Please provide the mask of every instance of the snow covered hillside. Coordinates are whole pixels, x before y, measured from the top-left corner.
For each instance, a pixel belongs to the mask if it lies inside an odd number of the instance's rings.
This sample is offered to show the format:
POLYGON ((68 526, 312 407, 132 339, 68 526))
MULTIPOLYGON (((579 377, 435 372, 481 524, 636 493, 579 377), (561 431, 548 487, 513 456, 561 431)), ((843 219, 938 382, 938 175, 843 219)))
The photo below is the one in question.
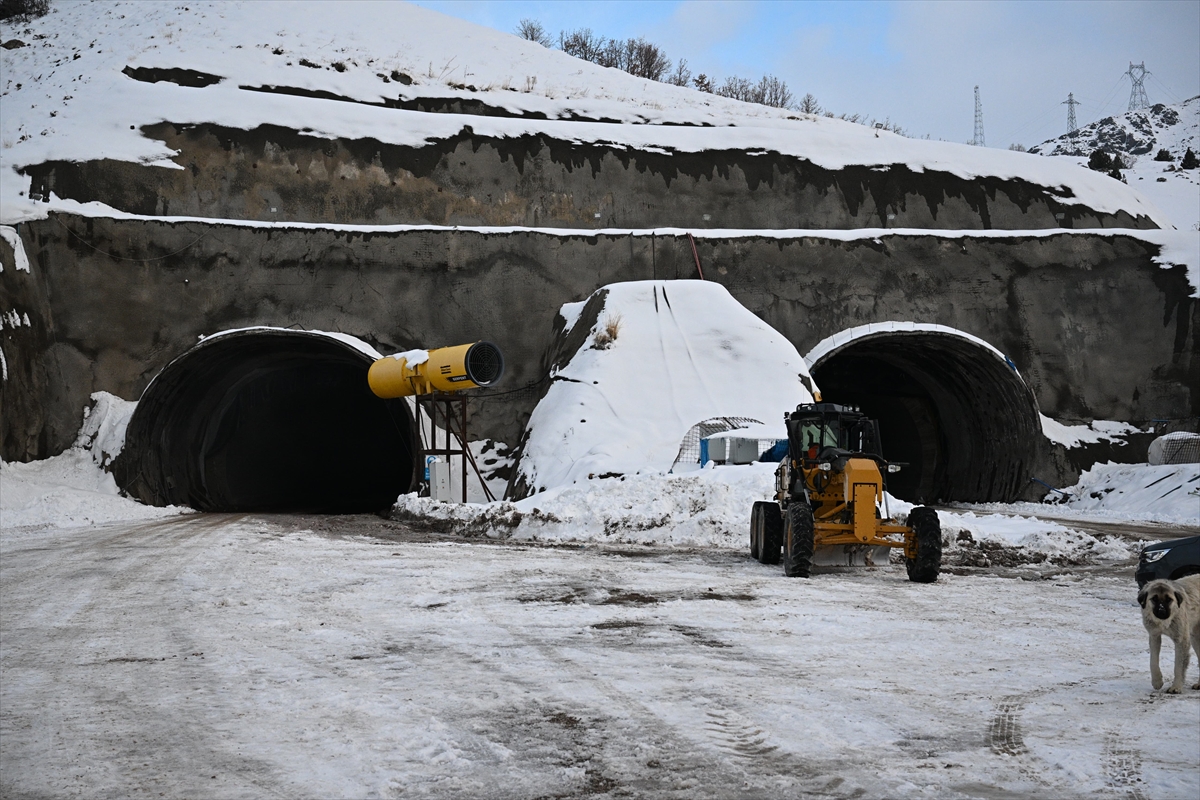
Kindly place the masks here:
POLYGON ((1173 220, 1179 230, 1200 230, 1200 169, 1182 170, 1179 165, 1189 148, 1200 157, 1200 95, 1179 104, 1156 104, 1150 108, 1108 117, 1031 148, 1029 152, 1050 156, 1064 156, 1084 166, 1093 151, 1100 150, 1112 154, 1120 154, 1128 169, 1123 172, 1129 185, 1144 195, 1173 220), (1173 161, 1154 160, 1160 150, 1167 150, 1173 161))
POLYGON ((1101 212, 1146 216, 1163 227, 1168 220, 1128 187, 1074 165, 1013 152, 910 139, 855 124, 759 106, 639 78, 582 61, 519 38, 409 5, 374 3, 197 2, 186 5, 131 2, 94 3, 56 0, 49 15, 22 26, 2 25, 4 67, 0 220, 9 223, 44 215, 50 207, 29 200, 29 181, 13 171, 52 160, 79 162, 106 159, 178 169, 171 147, 142 133, 142 128, 166 121, 179 125, 209 123, 246 130, 269 124, 328 138, 370 139, 411 147, 463 133, 503 138, 535 133, 574 143, 600 143, 659 152, 739 151, 791 155, 830 170, 853 165, 904 165, 916 173, 935 170, 966 178, 1020 179, 1101 212), (416 108, 456 112, 424 113, 416 108))

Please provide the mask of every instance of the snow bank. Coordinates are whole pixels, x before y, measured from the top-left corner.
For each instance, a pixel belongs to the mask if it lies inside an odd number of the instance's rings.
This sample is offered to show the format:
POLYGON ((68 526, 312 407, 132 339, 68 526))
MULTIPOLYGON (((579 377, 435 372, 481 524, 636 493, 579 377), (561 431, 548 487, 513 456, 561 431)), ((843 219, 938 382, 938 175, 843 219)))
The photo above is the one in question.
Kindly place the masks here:
POLYGON ((571 485, 560 486, 517 502, 503 501, 485 505, 439 503, 412 495, 401 495, 393 512, 399 518, 436 523, 448 530, 497 538, 561 542, 591 542, 740 548, 747 542, 749 513, 753 502, 771 497, 775 463, 757 463, 748 465, 703 469, 679 475, 664 472, 580 481, 571 485))
POLYGON ((1024 514, 1052 514, 1057 518, 1089 520, 1104 522, 1135 522, 1200 526, 1200 464, 1153 465, 1105 463, 1095 465, 1081 475, 1077 484, 1062 490, 1063 494, 1051 492, 1042 503, 984 504, 960 504, 961 508, 1024 514))
POLYGON ((123 400, 105 392, 92 394, 92 406, 85 409, 83 425, 72 447, 58 456, 29 463, 7 463, 0 460, 0 480, 4 483, 0 496, 0 527, 13 528, 29 526, 67 528, 112 522, 162 518, 190 511, 179 507, 154 508, 121 496, 112 475, 105 469, 122 449, 126 427, 137 403, 123 400))
POLYGON ((1083 444, 1109 442, 1123 445, 1127 443, 1120 437, 1139 432, 1138 428, 1130 424, 1115 421, 1095 420, 1086 424, 1068 425, 1039 414, 1043 432, 1047 439, 1068 448, 1076 448, 1083 444))
MULTIPOLYGON (((711 467, 682 474, 651 473, 604 479, 583 480, 568 486, 561 486, 517 502, 500 502, 480 505, 440 503, 411 494, 401 496, 393 510, 393 517, 461 535, 546 542, 569 542, 710 547, 744 552, 748 546, 749 517, 753 502, 773 497, 775 463, 757 463, 748 465, 711 467)), ((988 514, 981 510, 938 511, 943 533, 946 566, 1012 566, 1049 560, 1059 563, 1121 562, 1134 556, 1139 545, 1116 538, 1099 538, 1054 521, 999 513, 988 514)), ((887 509, 894 518, 905 520, 914 505, 888 496, 887 509)), ((829 557, 830 547, 821 558, 823 563, 835 563, 829 557)), ((996 509, 1008 512, 1013 507, 997 504, 996 509)))
POLYGON ((1096 465, 1081 475, 1077 485, 1064 490, 1071 499, 1056 502, 1058 509, 1086 512, 1090 515, 1123 519, 1194 525, 1200 525, 1200 464, 1151 465, 1106 463, 1096 465))
POLYGON ((788 340, 734 300, 723 286, 701 281, 645 281, 612 284, 597 291, 605 294, 603 307, 585 343, 553 377, 551 386, 530 417, 516 473, 532 493, 597 476, 669 471, 687 431, 698 422, 718 416, 740 416, 771 422, 813 397, 801 381, 811 381, 804 360, 788 340))

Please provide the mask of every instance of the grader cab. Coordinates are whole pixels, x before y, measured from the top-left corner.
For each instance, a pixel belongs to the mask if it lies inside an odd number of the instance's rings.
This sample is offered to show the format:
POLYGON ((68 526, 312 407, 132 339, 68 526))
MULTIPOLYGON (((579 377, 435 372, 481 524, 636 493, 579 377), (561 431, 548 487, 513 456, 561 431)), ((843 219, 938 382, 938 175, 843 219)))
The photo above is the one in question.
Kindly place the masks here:
POLYGON ((809 577, 816 549, 841 546, 856 548, 902 548, 910 581, 928 583, 938 579, 941 557, 941 528, 935 510, 922 506, 912 509, 905 525, 886 516, 885 475, 901 467, 883 460, 877 423, 854 408, 830 403, 803 404, 784 416, 788 434, 788 453, 776 471, 776 500, 755 502, 751 516, 751 556, 765 564, 779 563, 782 551, 785 576, 809 577))

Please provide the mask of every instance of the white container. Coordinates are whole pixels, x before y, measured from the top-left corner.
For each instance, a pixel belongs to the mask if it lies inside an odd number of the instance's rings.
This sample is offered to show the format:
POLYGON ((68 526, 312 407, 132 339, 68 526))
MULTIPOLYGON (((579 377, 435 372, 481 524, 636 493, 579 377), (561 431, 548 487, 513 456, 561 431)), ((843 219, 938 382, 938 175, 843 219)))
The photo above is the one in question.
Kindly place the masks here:
POLYGON ((725 439, 728 443, 728 453, 727 462, 733 464, 747 464, 755 462, 761 454, 760 443, 757 438, 732 438, 725 439))

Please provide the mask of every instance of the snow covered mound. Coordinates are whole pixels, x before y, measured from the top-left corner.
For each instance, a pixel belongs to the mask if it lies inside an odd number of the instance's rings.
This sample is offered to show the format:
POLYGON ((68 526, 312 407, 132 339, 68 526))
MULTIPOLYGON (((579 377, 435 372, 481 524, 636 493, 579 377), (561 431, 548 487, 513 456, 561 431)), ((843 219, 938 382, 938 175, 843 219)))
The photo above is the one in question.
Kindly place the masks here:
POLYGON ((1123 173, 1128 185, 1144 195, 1170 218, 1177 230, 1200 231, 1200 169, 1182 170, 1179 165, 1188 148, 1200 156, 1200 95, 1176 105, 1157 104, 1148 109, 1108 117, 1031 148, 1030 153, 1063 157, 1084 167, 1092 152, 1099 150, 1120 155, 1127 168, 1123 173), (1173 161, 1155 161, 1158 151, 1166 149, 1173 161))
POLYGON ((807 364, 789 341, 733 299, 722 285, 701 281, 645 281, 613 284, 598 290, 588 301, 566 305, 561 312, 568 323, 564 337, 594 314, 595 321, 565 365, 552 375, 552 385, 529 419, 512 486, 515 498, 599 476, 670 470, 685 434, 695 424, 718 416, 745 417, 772 424, 800 403, 812 402, 807 364), (589 304, 592 312, 581 322, 581 315, 589 304))
POLYGON ((1200 464, 1180 464, 1164 465, 1107 463, 1096 465, 1081 475, 1078 484, 1066 490, 1069 500, 1052 493, 1062 508, 1102 517, 1200 525, 1200 464))
POLYGON ((4 485, 0 495, 0 527, 13 528, 29 526, 67 528, 114 522, 174 516, 189 510, 176 507, 157 508, 121 496, 113 477, 105 468, 122 449, 126 427, 137 403, 123 400, 105 392, 92 394, 93 406, 84 410, 84 421, 74 445, 64 453, 49 459, 27 463, 0 463, 0 481, 4 485))
POLYGON ((412 148, 466 134, 500 138, 543 135, 564 141, 691 153, 726 149, 796 156, 831 171, 851 165, 903 165, 915 172, 941 171, 965 178, 1021 179, 1099 212, 1144 216, 1165 228, 1163 215, 1117 181, 1075 166, 1013 152, 910 139, 852 123, 750 104, 640 78, 586 62, 513 36, 403 3, 191 2, 187 4, 55 0, 48 15, 22 26, 0 25, 0 38, 20 43, 2 51, 4 73, 0 197, 0 221, 13 222, 46 214, 47 206, 29 200, 30 181, 12 170, 53 161, 87 162, 104 158, 180 170, 170 146, 142 134, 142 129, 165 121, 182 126, 209 123, 248 131, 268 124, 327 138, 368 139, 412 148))

